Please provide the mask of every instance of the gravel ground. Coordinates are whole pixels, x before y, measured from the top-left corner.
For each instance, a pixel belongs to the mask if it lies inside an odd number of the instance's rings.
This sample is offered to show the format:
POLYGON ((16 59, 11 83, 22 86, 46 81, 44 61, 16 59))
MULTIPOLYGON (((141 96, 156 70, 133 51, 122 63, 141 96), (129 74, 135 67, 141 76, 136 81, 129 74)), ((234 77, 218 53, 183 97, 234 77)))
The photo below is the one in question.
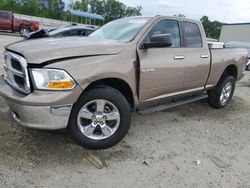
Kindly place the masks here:
MULTIPOLYGON (((250 187, 250 119, 249 113, 250 109, 250 75, 248 72, 246 76, 237 86, 235 96, 229 106, 224 109, 217 110, 210 108, 204 101, 145 116, 134 114, 132 118, 132 125, 128 136, 118 145, 110 149, 102 151, 97 151, 97 155, 106 162, 107 166, 99 171, 84 158, 85 149, 79 146, 70 138, 66 132, 51 132, 32 130, 20 126, 11 120, 6 105, 1 97, 0 100, 0 187, 99 187, 224 187, 234 187, 245 188, 250 187)), ((0 35, 0 74, 2 70, 3 57, 2 53, 4 46, 21 38, 9 35, 0 35)))

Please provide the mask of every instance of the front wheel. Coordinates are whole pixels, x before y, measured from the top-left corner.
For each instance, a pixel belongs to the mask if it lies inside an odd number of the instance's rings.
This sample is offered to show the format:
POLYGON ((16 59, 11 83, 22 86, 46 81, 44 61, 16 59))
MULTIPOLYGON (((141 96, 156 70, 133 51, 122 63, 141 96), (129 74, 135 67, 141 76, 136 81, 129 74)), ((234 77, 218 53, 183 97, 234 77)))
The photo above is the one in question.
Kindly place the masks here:
POLYGON ((229 75, 225 76, 219 81, 219 82, 215 89, 212 90, 208 92, 209 98, 208 96, 208 101, 209 105, 215 108, 222 108, 226 106, 231 100, 234 93, 235 87, 235 83, 236 81, 234 77, 229 75))
POLYGON ((31 31, 27 28, 20 28, 20 31, 19 32, 22 37, 26 37, 29 33, 31 31))
POLYGON ((125 97, 117 90, 110 87, 104 86, 99 87, 91 89, 87 91, 81 96, 77 102, 73 107, 70 118, 68 128, 70 132, 77 141, 84 147, 91 149, 103 149, 111 147, 115 145, 121 141, 126 135, 128 131, 130 126, 131 116, 130 107, 125 97))

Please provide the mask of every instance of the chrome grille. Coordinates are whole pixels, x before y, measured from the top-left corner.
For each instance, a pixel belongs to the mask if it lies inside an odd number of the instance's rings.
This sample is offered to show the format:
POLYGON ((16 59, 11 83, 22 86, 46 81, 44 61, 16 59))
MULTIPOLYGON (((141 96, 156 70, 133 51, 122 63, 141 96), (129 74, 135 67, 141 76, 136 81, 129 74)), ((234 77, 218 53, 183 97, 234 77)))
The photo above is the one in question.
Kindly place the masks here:
POLYGON ((4 68, 5 72, 4 77, 7 83, 13 88, 17 90, 26 94, 28 94, 31 92, 29 79, 27 67, 27 61, 21 56, 17 54, 7 51, 6 50, 4 55, 5 59, 4 68))

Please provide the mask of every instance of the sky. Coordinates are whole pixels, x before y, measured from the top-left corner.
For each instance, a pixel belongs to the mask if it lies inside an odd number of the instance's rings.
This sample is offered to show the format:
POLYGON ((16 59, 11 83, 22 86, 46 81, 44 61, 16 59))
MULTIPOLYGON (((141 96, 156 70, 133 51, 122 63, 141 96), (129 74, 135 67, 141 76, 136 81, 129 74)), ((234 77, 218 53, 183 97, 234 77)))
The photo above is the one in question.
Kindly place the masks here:
MULTIPOLYGON (((207 15, 210 20, 217 20, 221 22, 228 23, 239 23, 250 22, 250 0, 118 0, 126 5, 133 6, 141 6, 143 7, 142 11, 142 15, 148 16, 163 15, 171 16, 177 14, 184 14, 187 18, 199 20, 203 15, 207 15)), ((71 0, 63 0, 67 3, 71 0)))

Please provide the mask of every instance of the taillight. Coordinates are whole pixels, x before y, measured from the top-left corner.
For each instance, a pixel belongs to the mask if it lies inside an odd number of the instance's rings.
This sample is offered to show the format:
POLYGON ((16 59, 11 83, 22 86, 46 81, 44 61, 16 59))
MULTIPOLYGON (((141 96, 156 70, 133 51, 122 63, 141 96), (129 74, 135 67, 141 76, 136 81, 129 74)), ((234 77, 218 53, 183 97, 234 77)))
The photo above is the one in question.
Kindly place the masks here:
POLYGON ((39 22, 35 22, 34 26, 38 29, 39 29, 39 22))

